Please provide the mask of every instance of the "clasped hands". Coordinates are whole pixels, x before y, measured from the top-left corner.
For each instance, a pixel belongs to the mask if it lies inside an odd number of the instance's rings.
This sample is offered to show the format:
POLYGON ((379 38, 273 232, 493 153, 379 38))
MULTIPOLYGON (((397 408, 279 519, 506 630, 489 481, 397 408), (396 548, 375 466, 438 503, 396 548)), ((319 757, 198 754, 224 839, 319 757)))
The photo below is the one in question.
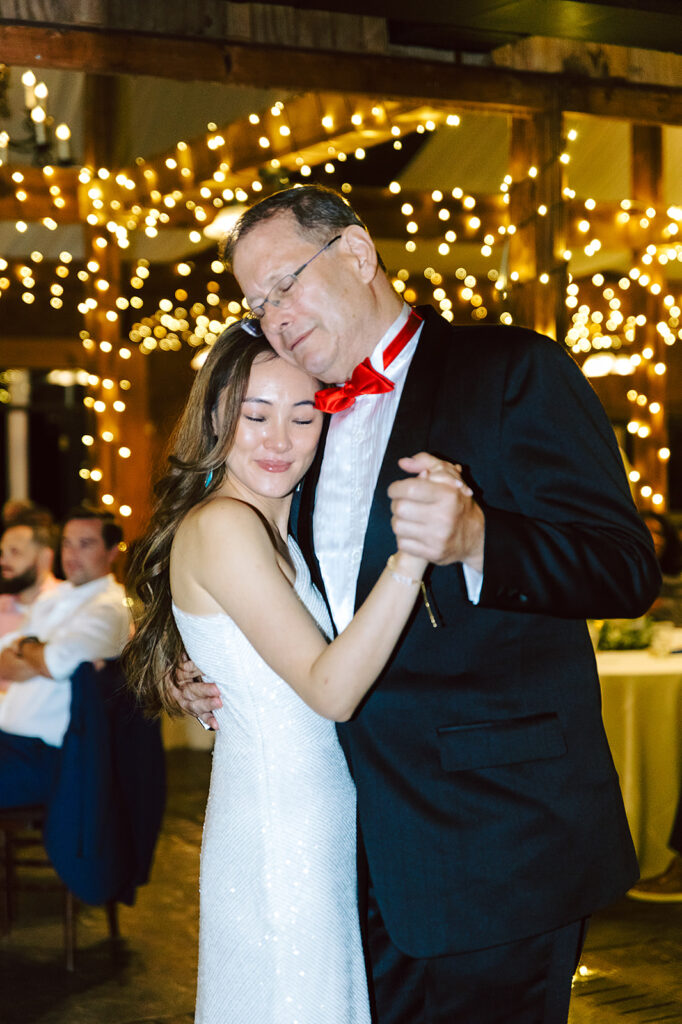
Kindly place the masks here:
POLYGON ((441 566, 461 562, 482 573, 485 523, 483 512, 473 498, 473 492, 461 477, 462 467, 437 458, 429 453, 421 452, 414 456, 399 459, 399 466, 412 476, 392 483, 388 489, 392 513, 391 526, 395 534, 399 549, 441 566))
MULTIPOLYGON (((482 573, 485 526, 484 515, 471 490, 462 478, 460 465, 449 463, 424 451, 413 456, 399 459, 399 467, 411 475, 390 485, 388 495, 391 500, 391 524, 399 549, 440 566, 461 562, 482 573)), ((203 681, 199 670, 190 659, 185 659, 176 670, 171 692, 179 707, 212 729, 219 726, 213 712, 222 704, 217 685, 203 681)))

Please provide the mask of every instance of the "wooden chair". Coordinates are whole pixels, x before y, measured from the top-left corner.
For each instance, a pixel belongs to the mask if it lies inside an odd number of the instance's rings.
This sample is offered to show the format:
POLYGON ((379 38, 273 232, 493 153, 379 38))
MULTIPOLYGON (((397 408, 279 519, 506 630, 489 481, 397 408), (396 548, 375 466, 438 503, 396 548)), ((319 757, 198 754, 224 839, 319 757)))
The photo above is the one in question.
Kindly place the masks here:
MULTIPOLYGON (((17 893, 21 891, 39 891, 47 888, 62 890, 64 899, 63 908, 64 948, 67 971, 74 971, 75 959, 77 901, 73 894, 54 873, 50 862, 44 851, 42 833, 45 817, 45 807, 41 805, 30 805, 0 810, 0 833, 3 837, 2 856, 3 860, 2 925, 1 934, 8 934, 16 917, 17 893), (55 877, 47 881, 25 880, 18 875, 23 868, 46 869, 55 877)), ((111 900, 105 904, 111 940, 119 938, 117 901, 111 900)))

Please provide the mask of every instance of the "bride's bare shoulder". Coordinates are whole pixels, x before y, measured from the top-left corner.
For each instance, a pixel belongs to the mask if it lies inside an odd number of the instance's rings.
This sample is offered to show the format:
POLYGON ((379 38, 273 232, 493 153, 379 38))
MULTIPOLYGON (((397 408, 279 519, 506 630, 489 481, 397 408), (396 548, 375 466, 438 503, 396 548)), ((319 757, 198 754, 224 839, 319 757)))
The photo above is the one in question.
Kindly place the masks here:
POLYGON ((233 539, 236 532, 240 537, 249 536, 257 537, 267 533, 260 513, 245 501, 229 496, 217 496, 197 506, 186 515, 179 526, 176 539, 180 538, 182 533, 186 539, 194 538, 202 539, 209 535, 220 537, 224 539, 233 539))

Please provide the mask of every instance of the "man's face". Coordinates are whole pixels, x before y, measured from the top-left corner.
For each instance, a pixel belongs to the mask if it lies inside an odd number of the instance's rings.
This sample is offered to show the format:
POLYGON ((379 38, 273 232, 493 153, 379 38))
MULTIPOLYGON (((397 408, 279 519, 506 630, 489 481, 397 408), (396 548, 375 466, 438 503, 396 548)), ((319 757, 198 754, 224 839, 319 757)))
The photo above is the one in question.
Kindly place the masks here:
POLYGON ((37 583, 40 566, 41 547, 34 542, 32 529, 27 525, 8 526, 0 541, 0 593, 20 594, 37 583))
POLYGON ((101 522, 96 519, 73 519, 66 524, 63 531, 61 545, 61 556, 62 566, 66 579, 75 586, 79 586, 106 575, 110 570, 117 553, 117 548, 107 548, 103 539, 101 522))
MULTIPOLYGON (((374 344, 363 325, 367 286, 358 270, 357 263, 348 245, 348 228, 340 240, 318 256, 302 271, 293 297, 276 306, 270 302, 265 303, 265 314, 261 323, 268 341, 284 360, 298 366, 319 379, 329 383, 341 383, 348 378, 357 364, 372 351, 374 344)), ((250 306, 261 305, 272 288, 284 277, 294 272, 320 249, 320 242, 301 235, 292 214, 279 214, 258 224, 237 243, 233 260, 234 274, 250 306)))

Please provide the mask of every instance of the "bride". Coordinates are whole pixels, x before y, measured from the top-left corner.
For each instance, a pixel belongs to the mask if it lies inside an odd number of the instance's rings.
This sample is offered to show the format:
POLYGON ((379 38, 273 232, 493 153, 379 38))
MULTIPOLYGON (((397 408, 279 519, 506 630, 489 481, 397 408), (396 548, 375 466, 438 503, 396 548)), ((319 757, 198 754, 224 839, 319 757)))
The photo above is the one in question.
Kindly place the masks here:
POLYGON ((329 613, 287 528, 293 492, 313 460, 323 420, 313 404, 317 381, 275 355, 267 343, 236 324, 223 331, 197 377, 173 437, 167 472, 157 486, 157 503, 146 534, 136 546, 128 585, 135 605, 136 633, 125 654, 129 680, 150 709, 176 711, 171 692, 172 671, 185 650, 207 680, 218 684, 221 698, 201 857, 199 970, 196 1023, 204 1024, 369 1024, 370 1014, 356 900, 355 793, 333 722, 347 720, 381 671, 411 614, 426 562, 397 550, 347 629, 333 641, 329 613))

